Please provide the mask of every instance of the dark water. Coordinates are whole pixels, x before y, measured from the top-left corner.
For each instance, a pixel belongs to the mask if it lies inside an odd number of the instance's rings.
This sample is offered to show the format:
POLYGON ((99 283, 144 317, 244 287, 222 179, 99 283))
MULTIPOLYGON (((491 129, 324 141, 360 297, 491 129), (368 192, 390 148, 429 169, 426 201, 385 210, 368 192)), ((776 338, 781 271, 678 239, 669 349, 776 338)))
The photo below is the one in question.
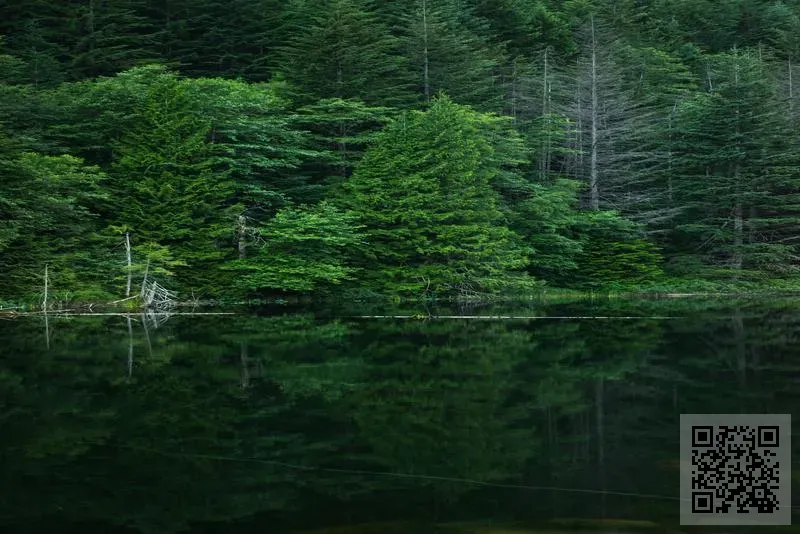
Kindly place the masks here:
MULTIPOLYGON (((680 413, 792 413, 800 406, 800 304, 789 300, 772 302, 617 303, 462 310, 409 308, 400 312, 573 316, 631 316, 643 318, 502 320, 446 319, 363 319, 349 316, 378 310, 263 311, 233 316, 172 317, 158 325, 146 318, 107 317, 0 319, 0 532, 197 532, 478 533, 482 534, 591 531, 689 531, 678 526, 678 425, 680 413)), ((705 531, 728 532, 738 529, 706 527, 705 531)))

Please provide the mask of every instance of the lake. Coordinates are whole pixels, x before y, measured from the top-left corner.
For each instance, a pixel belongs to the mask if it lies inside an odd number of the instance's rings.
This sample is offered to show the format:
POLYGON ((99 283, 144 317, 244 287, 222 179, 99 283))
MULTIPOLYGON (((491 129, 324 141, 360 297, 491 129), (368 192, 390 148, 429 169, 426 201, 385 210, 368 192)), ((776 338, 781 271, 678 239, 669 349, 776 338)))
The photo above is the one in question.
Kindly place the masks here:
MULTIPOLYGON (((795 413, 800 404, 800 302, 792 298, 769 301, 614 301, 459 308, 410 306, 385 309, 352 303, 346 308, 274 308, 242 311, 239 315, 151 316, 22 317, 0 321, 0 452, 0 532, 221 533, 506 533, 595 531, 676 532, 678 527, 678 425, 680 413, 795 413), (532 316, 536 318, 460 318, 456 315, 532 316), (365 318, 361 315, 407 315, 411 318, 365 318)), ((795 473, 800 438, 793 441, 795 473)), ((707 527, 703 531, 730 532, 731 528, 707 527)))

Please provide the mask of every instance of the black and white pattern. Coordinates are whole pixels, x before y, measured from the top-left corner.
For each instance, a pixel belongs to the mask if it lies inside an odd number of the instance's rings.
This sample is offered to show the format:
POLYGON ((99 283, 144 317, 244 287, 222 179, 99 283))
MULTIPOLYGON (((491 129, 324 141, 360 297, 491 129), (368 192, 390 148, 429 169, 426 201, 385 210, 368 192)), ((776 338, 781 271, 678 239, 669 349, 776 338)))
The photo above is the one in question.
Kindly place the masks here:
POLYGON ((696 414, 681 416, 681 524, 790 524, 790 416, 786 415, 713 415, 696 414))

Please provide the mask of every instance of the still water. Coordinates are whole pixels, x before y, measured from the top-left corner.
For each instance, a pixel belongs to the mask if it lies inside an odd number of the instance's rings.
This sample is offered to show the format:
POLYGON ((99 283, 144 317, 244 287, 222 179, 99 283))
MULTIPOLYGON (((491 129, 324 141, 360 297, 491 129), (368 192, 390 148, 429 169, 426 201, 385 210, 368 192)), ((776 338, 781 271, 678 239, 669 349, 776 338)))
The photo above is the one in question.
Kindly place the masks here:
MULTIPOLYGON (((460 309, 269 309, 230 315, 147 317, 100 316, 0 319, 0 532, 250 533, 430 533, 688 532, 678 524, 678 425, 680 413, 796 413, 800 403, 800 303, 792 299, 769 302, 626 302, 460 309), (533 316, 537 319, 363 318, 359 315, 416 314, 533 316)), ((705 527, 708 532, 731 532, 731 527, 705 527)), ((794 446, 795 473, 800 455, 794 446)))

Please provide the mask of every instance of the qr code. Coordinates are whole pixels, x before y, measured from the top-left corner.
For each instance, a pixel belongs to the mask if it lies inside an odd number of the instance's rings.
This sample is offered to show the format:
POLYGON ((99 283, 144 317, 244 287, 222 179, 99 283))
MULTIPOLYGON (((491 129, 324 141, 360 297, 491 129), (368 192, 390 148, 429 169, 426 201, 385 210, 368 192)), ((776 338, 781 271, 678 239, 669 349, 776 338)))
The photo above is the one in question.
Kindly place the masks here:
POLYGON ((790 415, 713 415, 695 414, 681 416, 681 508, 682 524, 790 524, 790 460, 789 455, 790 415))

